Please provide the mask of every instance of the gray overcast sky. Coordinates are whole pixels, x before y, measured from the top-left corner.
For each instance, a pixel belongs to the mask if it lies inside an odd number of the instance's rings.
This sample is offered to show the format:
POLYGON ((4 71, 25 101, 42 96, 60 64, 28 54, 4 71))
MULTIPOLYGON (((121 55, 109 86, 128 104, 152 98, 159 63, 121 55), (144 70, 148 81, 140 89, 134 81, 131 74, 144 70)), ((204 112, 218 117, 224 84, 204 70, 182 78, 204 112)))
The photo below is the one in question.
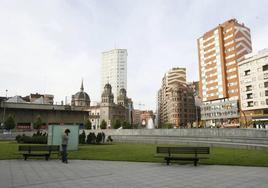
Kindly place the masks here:
POLYGON ((115 48, 126 48, 128 52, 128 96, 134 100, 134 106, 138 109, 137 103, 143 103, 146 109, 155 109, 156 95, 161 83, 161 79, 166 71, 173 67, 187 67, 187 81, 198 80, 198 65, 196 39, 208 30, 229 19, 234 18, 243 23, 251 29, 253 47, 254 51, 268 47, 268 15, 267 11, 268 1, 264 0, 226 0, 222 1, 210 0, 125 0, 30 0, 0 0, 0 96, 5 96, 5 90, 8 89, 8 96, 20 95, 24 96, 34 92, 54 94, 56 101, 65 100, 66 95, 70 101, 71 95, 79 90, 81 81, 83 77, 85 90, 90 95, 91 101, 100 101, 101 90, 100 83, 101 52, 115 48))

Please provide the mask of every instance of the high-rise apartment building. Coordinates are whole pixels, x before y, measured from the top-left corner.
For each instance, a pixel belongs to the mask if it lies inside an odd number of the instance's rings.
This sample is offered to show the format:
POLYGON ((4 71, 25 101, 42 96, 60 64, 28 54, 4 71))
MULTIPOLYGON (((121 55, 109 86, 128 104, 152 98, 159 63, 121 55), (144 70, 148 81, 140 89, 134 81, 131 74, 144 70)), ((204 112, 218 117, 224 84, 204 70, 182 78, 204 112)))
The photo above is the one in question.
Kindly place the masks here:
POLYGON ((158 92, 157 97, 158 104, 157 105, 157 110, 159 123, 163 125, 167 123, 177 127, 184 127, 189 123, 193 123, 195 120, 195 110, 194 97, 194 93, 192 88, 186 84, 186 68, 173 68, 167 72, 164 76, 162 80, 162 84, 161 88, 158 92))
POLYGON ((234 18, 219 25, 215 28, 207 32, 197 40, 198 46, 199 64, 200 86, 200 95, 204 104, 202 109, 201 107, 201 119, 207 121, 208 124, 213 125, 225 123, 229 123, 235 119, 239 118, 238 106, 239 94, 238 68, 237 63, 244 59, 244 55, 252 52, 250 29, 243 24, 238 23, 234 18))
POLYGON ((103 89, 106 84, 108 83, 112 86, 113 90, 115 103, 117 103, 117 97, 118 97, 120 93, 119 94, 120 89, 123 89, 127 90, 127 50, 125 49, 112 49, 114 50, 107 51, 102 53, 102 57, 101 76, 101 88, 103 89))
POLYGON ((158 118, 159 118, 159 122, 163 124, 164 122, 168 122, 167 106, 167 99, 170 94, 170 93, 172 86, 173 85, 177 83, 186 84, 186 69, 177 67, 178 68, 173 68, 166 73, 162 79, 162 84, 161 88, 158 93, 158 105, 157 105, 159 109, 157 110, 159 115, 158 118))

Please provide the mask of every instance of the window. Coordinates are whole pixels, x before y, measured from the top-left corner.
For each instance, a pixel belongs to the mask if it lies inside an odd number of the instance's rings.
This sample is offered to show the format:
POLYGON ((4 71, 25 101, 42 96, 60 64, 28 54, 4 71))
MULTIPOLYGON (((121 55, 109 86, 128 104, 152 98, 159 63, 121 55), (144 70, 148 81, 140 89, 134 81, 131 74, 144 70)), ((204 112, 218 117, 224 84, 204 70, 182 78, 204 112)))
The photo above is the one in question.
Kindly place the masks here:
POLYGON ((244 73, 245 76, 250 75, 250 70, 248 70, 244 71, 245 75, 244 73))
POLYGON ((265 91, 265 96, 268 96, 268 90, 265 91))
POLYGON ((268 110, 263 110, 263 114, 268 114, 268 110))
POLYGON ((246 91, 252 91, 252 85, 248 85, 247 87, 246 85, 246 91))
POLYGON ((252 99, 253 97, 252 98, 252 93, 248 93, 250 94, 247 94, 247 98, 245 99, 252 99))
POLYGON ((264 87, 267 88, 268 88, 268 82, 264 82, 264 87))
MULTIPOLYGON (((249 101, 251 102, 247 102, 247 107, 253 107, 253 101, 249 101)), ((266 100, 266 104, 268 101, 268 100, 266 100)))
POLYGON ((268 65, 265 65, 261 68, 263 68, 263 71, 267 71, 268 69, 268 65))

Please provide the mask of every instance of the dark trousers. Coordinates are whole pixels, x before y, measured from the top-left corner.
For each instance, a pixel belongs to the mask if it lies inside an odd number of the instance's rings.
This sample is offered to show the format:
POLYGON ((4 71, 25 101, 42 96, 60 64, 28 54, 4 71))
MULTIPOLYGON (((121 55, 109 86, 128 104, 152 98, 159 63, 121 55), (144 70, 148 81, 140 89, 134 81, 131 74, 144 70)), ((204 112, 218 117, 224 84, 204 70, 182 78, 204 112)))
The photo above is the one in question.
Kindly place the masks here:
POLYGON ((67 162, 67 145, 62 145, 62 162, 67 162))

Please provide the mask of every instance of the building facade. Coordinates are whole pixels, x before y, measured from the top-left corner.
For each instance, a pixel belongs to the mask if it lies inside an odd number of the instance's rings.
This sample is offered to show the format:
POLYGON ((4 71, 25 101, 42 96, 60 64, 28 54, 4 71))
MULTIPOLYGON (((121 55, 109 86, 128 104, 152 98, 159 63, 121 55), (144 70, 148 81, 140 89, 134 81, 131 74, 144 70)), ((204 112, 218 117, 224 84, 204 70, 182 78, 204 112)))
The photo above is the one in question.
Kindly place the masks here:
POLYGON ((162 84, 160 89, 158 92, 158 102, 157 107, 159 124, 163 124, 168 122, 168 100, 171 94, 171 88, 175 85, 179 83, 182 84, 186 84, 186 70, 185 68, 181 68, 177 67, 171 69, 166 73, 162 79, 162 84))
POLYGON ((194 93, 194 95, 200 97, 199 91, 200 91, 199 85, 199 81, 194 81, 192 82, 188 82, 187 85, 193 89, 194 93))
POLYGON ((2 101, 0 105, 0 113, 1 121, 7 119, 7 117, 11 115, 14 119, 16 124, 16 128, 21 129, 25 129, 29 130, 33 128, 33 124, 37 121, 37 117, 41 117, 44 126, 57 124, 58 125, 70 124, 83 125, 85 121, 88 117, 88 112, 84 108, 80 107, 73 107, 66 105, 39 104, 33 103, 28 102, 2 101))
POLYGON ((111 86, 112 86, 115 97, 114 99, 116 104, 117 102, 117 98, 121 89, 123 89, 127 90, 127 50, 125 49, 112 49, 114 50, 107 51, 102 53, 102 57, 101 76, 101 89, 103 89, 108 82, 111 86))
POLYGON ((96 104, 89 107, 88 112, 89 116, 89 120, 90 120, 92 125, 92 129, 100 129, 100 105, 101 104, 97 103, 96 104))
POLYGON ((146 111, 140 111, 140 119, 141 125, 143 128, 147 126, 148 125, 148 121, 151 119, 154 120, 154 115, 153 111, 148 111, 144 110, 146 111))
POLYGON ((54 95, 48 94, 41 94, 35 93, 37 94, 31 94, 27 96, 21 98, 24 100, 24 101, 33 103, 42 104, 53 104, 54 102, 54 95))
MULTIPOLYGON (((205 121, 206 125, 210 126, 214 126, 218 123, 230 123, 239 120, 239 112, 237 112, 237 116, 235 118, 233 115, 229 117, 221 114, 225 114, 224 106, 230 103, 234 104, 238 103, 239 99, 238 63, 245 58, 244 56, 252 51, 250 29, 243 24, 238 23, 234 18, 219 25, 215 28, 207 32, 197 40, 198 49, 199 65, 200 87, 200 95, 204 104, 201 109, 201 119, 205 121), (206 111, 207 107, 214 106, 223 106, 218 114, 210 113, 210 111, 206 111), (207 114, 207 116, 202 116, 202 115, 207 114)), ((236 109, 239 111, 239 108, 236 109)))
POLYGON ((162 125, 167 124, 171 124, 176 127, 185 127, 188 123, 192 124, 195 120, 196 116, 195 112, 196 112, 195 108, 194 91, 192 87, 186 83, 186 68, 173 68, 167 72, 164 76, 162 80, 162 85, 157 95, 157 113, 158 117, 156 117, 158 125, 162 125))
POLYGON ((141 117, 140 119, 142 111, 137 109, 134 109, 133 112, 133 124, 136 125, 141 125, 141 117))
POLYGON ((167 115, 168 119, 167 123, 171 123, 171 124, 176 126, 177 127, 188 127, 192 126, 196 119, 196 111, 194 94, 194 90, 190 87, 188 85, 184 84, 177 83, 171 88, 170 93, 167 99, 167 115))
POLYGON ((244 60, 238 64, 239 75, 240 85, 240 91, 241 109, 244 113, 245 117, 244 118, 245 121, 268 121, 268 49, 265 49, 255 54, 254 53, 246 55, 244 60))
POLYGON ((125 88, 120 90, 120 95, 118 96, 118 100, 119 104, 115 104, 114 101, 114 96, 112 92, 112 87, 109 83, 104 86, 104 90, 101 97, 100 112, 100 119, 101 121, 104 120, 106 121, 109 128, 111 128, 112 122, 118 119, 122 122, 125 121, 130 123, 131 121, 129 118, 128 98, 127 97, 125 88))

